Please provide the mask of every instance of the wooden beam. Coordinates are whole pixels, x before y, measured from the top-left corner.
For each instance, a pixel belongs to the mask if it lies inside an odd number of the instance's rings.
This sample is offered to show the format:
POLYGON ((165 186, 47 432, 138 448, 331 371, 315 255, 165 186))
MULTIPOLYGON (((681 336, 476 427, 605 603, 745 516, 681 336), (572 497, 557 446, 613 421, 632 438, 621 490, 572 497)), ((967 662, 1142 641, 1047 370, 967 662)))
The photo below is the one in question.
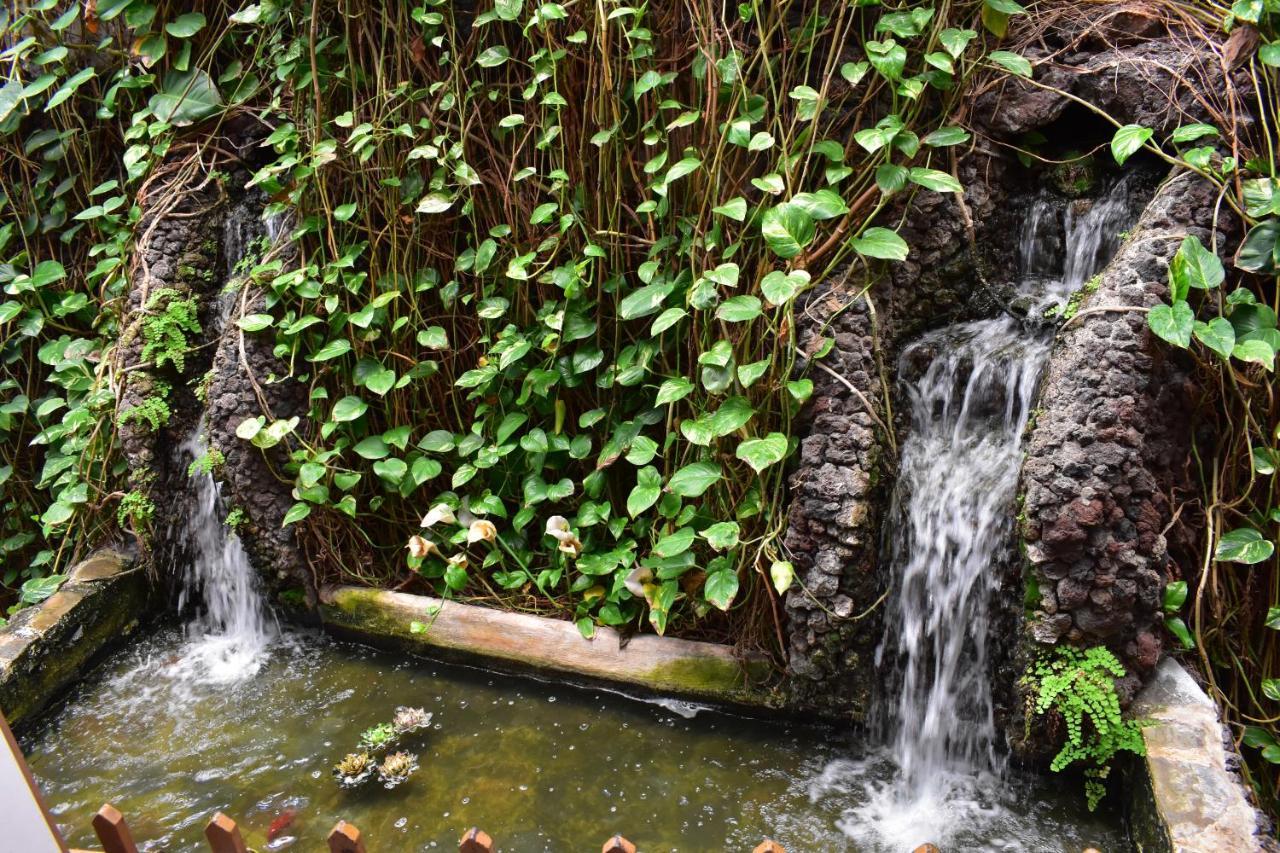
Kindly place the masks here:
POLYGON ((93 829, 103 847, 105 853, 137 853, 137 849, 126 821, 120 811, 110 804, 104 804, 92 820, 93 829))
POLYGON ((420 648, 425 652, 464 657, 480 657, 522 669, 565 672, 605 681, 635 684, 657 691, 742 704, 770 706, 771 694, 748 685, 767 678, 771 665, 760 655, 748 656, 744 664, 730 646, 639 633, 626 642, 617 630, 599 625, 592 640, 585 640, 572 622, 393 591, 333 585, 320 590, 320 613, 327 629, 375 645, 420 648), (424 632, 413 632, 409 626, 415 622, 428 626, 424 632))
POLYGON ((330 853, 367 853, 361 839, 361 834, 357 827, 344 821, 339 821, 331 831, 328 837, 328 844, 330 853))
POLYGON ((235 821, 219 811, 205 828, 205 835, 213 853, 249 853, 235 821))
POLYGON ((753 850, 753 853, 786 853, 785 848, 776 842, 770 839, 766 839, 753 850))

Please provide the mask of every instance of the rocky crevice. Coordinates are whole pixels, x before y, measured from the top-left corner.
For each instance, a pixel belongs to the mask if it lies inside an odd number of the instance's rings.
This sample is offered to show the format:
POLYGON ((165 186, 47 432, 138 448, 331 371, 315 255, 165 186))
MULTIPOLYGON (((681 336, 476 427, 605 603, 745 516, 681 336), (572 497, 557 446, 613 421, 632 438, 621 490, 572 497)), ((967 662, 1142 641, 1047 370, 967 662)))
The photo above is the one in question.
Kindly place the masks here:
MULTIPOLYGON (((284 443, 265 452, 236 437, 235 428, 247 417, 289 418, 305 409, 305 390, 289 377, 288 365, 275 355, 272 336, 246 334, 234 322, 241 316, 265 311, 265 293, 248 273, 266 241, 262 217, 264 198, 244 188, 250 173, 236 167, 228 178, 194 177, 175 163, 169 181, 158 181, 142 202, 144 211, 132 274, 128 310, 116 356, 125 378, 120 391, 117 425, 133 488, 149 498, 155 509, 148 525, 140 519, 134 528, 152 530, 150 548, 169 567, 190 558, 179 534, 190 511, 187 462, 177 450, 204 418, 211 454, 208 460, 228 508, 240 510, 239 533, 254 563, 274 587, 299 584, 314 589, 303 567, 293 528, 281 524, 294 499, 282 473, 289 457, 284 443), (193 301, 199 328, 187 328, 185 351, 178 363, 166 358, 160 366, 148 342, 156 340, 155 326, 172 300, 193 301), (144 415, 163 411, 160 422, 144 415)), ((294 262, 286 248, 269 248, 288 266, 294 262)))
MULTIPOLYGON (((295 527, 283 525, 285 515, 294 502, 291 486, 282 473, 289 460, 287 441, 264 451, 235 436, 237 426, 247 418, 263 416, 269 421, 300 416, 306 408, 305 389, 290 376, 289 365, 275 354, 273 334, 248 334, 235 323, 238 318, 266 311, 266 293, 243 269, 229 283, 235 300, 217 345, 207 390, 207 425, 210 445, 220 451, 224 460, 218 472, 224 498, 243 512, 243 522, 237 530, 253 563, 272 588, 301 584, 313 604, 315 586, 300 554, 295 527)), ((242 203, 250 209, 241 215, 255 223, 250 232, 266 247, 263 261, 280 260, 287 270, 297 261, 289 244, 273 240, 261 224, 262 200, 251 194, 242 203)))

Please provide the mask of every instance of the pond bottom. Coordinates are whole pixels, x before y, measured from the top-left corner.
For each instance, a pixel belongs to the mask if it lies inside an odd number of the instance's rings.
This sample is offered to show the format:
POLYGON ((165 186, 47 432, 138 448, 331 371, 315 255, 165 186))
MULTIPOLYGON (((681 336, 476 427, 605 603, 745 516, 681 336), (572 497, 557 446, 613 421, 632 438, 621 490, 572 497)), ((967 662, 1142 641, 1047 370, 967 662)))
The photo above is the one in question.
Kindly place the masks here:
POLYGON ((865 751, 832 729, 740 718, 684 702, 644 699, 383 654, 310 634, 290 633, 273 645, 255 675, 237 683, 215 683, 192 673, 183 634, 168 629, 116 654, 23 746, 55 816, 71 846, 96 847, 89 820, 103 802, 112 802, 126 815, 142 850, 201 850, 203 825, 219 810, 237 819, 248 845, 261 851, 321 849, 326 834, 339 818, 359 825, 371 853, 452 849, 470 826, 482 827, 504 851, 588 850, 620 832, 646 851, 750 850, 766 836, 794 851, 904 851, 929 840, 946 850, 1117 851, 1130 849, 1119 818, 1113 811, 1086 812, 1077 785, 1033 776, 955 779, 948 801, 903 809, 885 799, 896 769, 882 754, 865 751), (369 726, 388 721, 402 704, 433 713, 431 727, 407 737, 402 747, 419 755, 420 768, 405 783, 386 791, 375 779, 355 790, 340 789, 330 771, 369 726))

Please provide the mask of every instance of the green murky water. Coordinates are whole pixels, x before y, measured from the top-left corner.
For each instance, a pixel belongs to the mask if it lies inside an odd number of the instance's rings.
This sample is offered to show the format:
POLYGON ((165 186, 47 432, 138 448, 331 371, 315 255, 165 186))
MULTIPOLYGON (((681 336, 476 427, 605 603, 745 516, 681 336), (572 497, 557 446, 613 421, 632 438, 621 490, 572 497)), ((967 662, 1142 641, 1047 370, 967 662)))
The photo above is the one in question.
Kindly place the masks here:
MULTIPOLYGON (((619 831, 645 851, 749 851, 766 835, 794 851, 905 850, 927 822, 897 814, 882 828, 866 827, 869 794, 893 772, 882 756, 858 756, 855 746, 833 730, 744 719, 681 705, 664 706, 614 694, 414 660, 405 660, 317 637, 297 636, 275 647, 256 677, 232 686, 203 684, 183 665, 183 639, 174 631, 159 633, 113 656, 23 748, 71 845, 94 846, 89 821, 100 804, 109 800, 124 812, 144 850, 201 850, 202 827, 218 809, 236 818, 250 847, 315 851, 339 817, 359 825, 371 853, 456 849, 457 837, 471 825, 486 829, 504 851, 592 850, 619 831), (359 791, 340 790, 329 769, 357 740, 362 729, 390 718, 396 705, 421 706, 434 714, 432 727, 409 741, 422 766, 407 783, 389 792, 373 783, 359 791), (288 811, 297 815, 268 842, 268 828, 288 811)), ((968 780, 972 801, 945 824, 945 850, 1080 851, 1089 846, 1108 852, 1128 849, 1115 813, 1085 813, 1075 782, 1016 778, 968 780)))

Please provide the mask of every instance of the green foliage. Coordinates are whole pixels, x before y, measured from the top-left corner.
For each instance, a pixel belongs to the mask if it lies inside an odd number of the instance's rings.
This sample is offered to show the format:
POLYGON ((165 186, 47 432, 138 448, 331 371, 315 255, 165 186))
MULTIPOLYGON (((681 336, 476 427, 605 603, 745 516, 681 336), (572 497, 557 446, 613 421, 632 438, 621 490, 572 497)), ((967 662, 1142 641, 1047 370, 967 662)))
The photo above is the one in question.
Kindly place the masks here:
MULTIPOLYGON (((185 144, 241 112, 272 129, 251 183, 291 216, 290 253, 259 246, 237 267, 267 298, 233 322, 243 335, 267 337, 311 404, 300 417, 252 416, 236 426, 239 438, 275 455, 298 500, 285 519, 333 532, 326 542, 300 537, 361 582, 399 582, 407 569, 444 594, 505 600, 571 617, 583 630, 648 622, 656 630, 726 629, 743 643, 772 643, 777 597, 793 583, 781 546, 786 458, 795 450, 792 422, 814 385, 795 371, 796 302, 837 273, 865 282, 911 250, 882 212, 911 192, 959 192, 949 151, 971 137, 947 118, 974 75, 1032 74, 1028 60, 992 45, 1022 8, 1011 0, 892 9, 846 4, 495 4, 473 16, 450 3, 373 3, 356 18, 321 3, 177 5, 126 0, 103 7, 37 5, 0 18, 15 47, 0 102, 6 178, 0 253, 14 272, 0 321, 24 359, 51 345, 79 370, 73 395, 56 384, 57 368, 33 378, 12 367, 11 398, 41 390, 0 433, 17 459, 10 518, 43 514, 40 535, 20 550, 64 542, 73 526, 97 534, 103 522, 75 508, 122 489, 110 417, 159 429, 170 415, 164 390, 121 414, 110 411, 120 365, 105 357, 118 330, 126 254, 143 219, 132 199, 156 164, 188 156, 185 144), (62 37, 88 29, 109 39, 91 67, 62 37), (448 505, 460 520, 420 531, 424 507, 448 505), (47 439, 64 477, 41 482, 49 453, 30 446, 33 434, 47 439), (46 425, 35 415, 58 399, 77 417, 46 425), (395 556, 412 533, 422 535, 406 565, 395 556)), ((198 324, 195 298, 165 287, 150 293, 140 331, 147 368, 182 371, 198 324)), ((229 169, 213 148, 182 163, 220 182, 229 169)))
POLYGON ((232 507, 228 512, 225 521, 227 528, 234 532, 238 533, 240 529, 247 521, 247 517, 242 507, 232 507))
POLYGON ((122 496, 117 513, 117 520, 122 527, 130 527, 137 531, 143 531, 147 529, 154 517, 155 505, 151 498, 143 492, 136 490, 131 490, 122 496))
POLYGON ((224 465, 226 460, 224 454, 216 448, 210 447, 188 465, 188 476, 193 477, 199 474, 211 475, 217 469, 224 465))
POLYGON ((1087 805, 1092 811, 1106 793, 1105 782, 1109 775, 1114 757, 1123 750, 1139 755, 1146 753, 1139 724, 1123 718, 1114 682, 1125 675, 1125 669, 1106 647, 1094 647, 1083 651, 1069 646, 1057 646, 1038 657, 1023 682, 1029 693, 1028 727, 1033 718, 1053 714, 1065 729, 1065 742, 1050 764, 1053 771, 1060 771, 1074 765, 1084 772, 1087 805))
POLYGON ((141 403, 126 409, 120 413, 119 422, 122 425, 133 423, 145 424, 151 432, 157 431, 168 423, 171 413, 167 398, 170 388, 165 382, 153 381, 150 395, 144 398, 141 403))
POLYGON ((182 294, 173 288, 160 288, 153 292, 147 302, 148 313, 142 321, 143 348, 142 353, 143 360, 151 363, 158 369, 169 363, 180 373, 185 369, 185 360, 189 345, 188 335, 200 334, 201 329, 198 318, 198 306, 194 297, 182 294))
POLYGON ((371 727, 363 731, 359 741, 359 747, 363 750, 369 751, 382 750, 394 744, 399 739, 399 734, 391 723, 383 723, 371 727))

